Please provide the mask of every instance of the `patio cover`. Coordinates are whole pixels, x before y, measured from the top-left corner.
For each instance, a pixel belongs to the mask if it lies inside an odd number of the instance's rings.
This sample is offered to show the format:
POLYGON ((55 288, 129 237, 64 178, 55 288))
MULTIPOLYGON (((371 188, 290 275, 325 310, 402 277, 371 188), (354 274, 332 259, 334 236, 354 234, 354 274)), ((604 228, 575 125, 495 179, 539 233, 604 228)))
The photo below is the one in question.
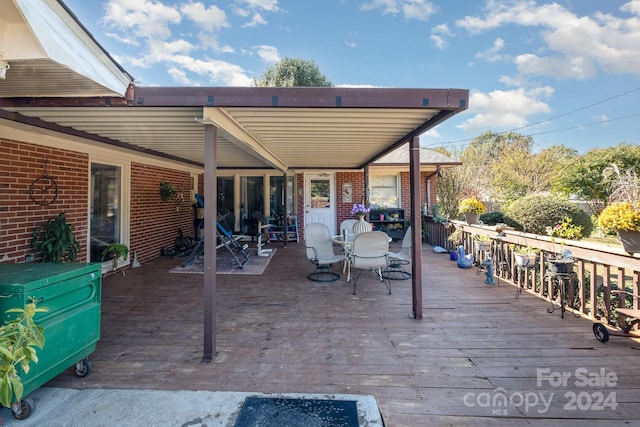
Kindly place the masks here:
MULTIPOLYGON (((14 49, 0 47, 0 61, 10 65, 0 83, 0 135, 11 135, 11 130, 28 128, 47 133, 61 133, 87 141, 139 152, 203 169, 205 174, 205 198, 215 200, 215 184, 216 168, 270 168, 281 171, 331 169, 361 169, 408 142, 412 201, 411 221, 414 225, 413 259, 420 260, 419 183, 420 162, 418 136, 468 107, 468 89, 327 88, 187 87, 137 87, 131 78, 103 49, 59 0, 0 0, 0 24, 5 30, 0 36, 0 46, 23 43, 33 47, 34 57, 20 58, 14 49), (81 49, 83 61, 77 61, 75 55, 62 55, 59 51, 66 46, 81 49), (51 45, 51 40, 62 35, 63 45, 51 45)), ((205 360, 211 360, 215 352, 215 257, 207 257, 205 268, 205 360)), ((414 316, 422 318, 420 263, 413 263, 414 316)), ((215 247, 215 225, 205 223, 205 246, 215 247)), ((215 204, 208 204, 205 222, 215 219, 215 204)))

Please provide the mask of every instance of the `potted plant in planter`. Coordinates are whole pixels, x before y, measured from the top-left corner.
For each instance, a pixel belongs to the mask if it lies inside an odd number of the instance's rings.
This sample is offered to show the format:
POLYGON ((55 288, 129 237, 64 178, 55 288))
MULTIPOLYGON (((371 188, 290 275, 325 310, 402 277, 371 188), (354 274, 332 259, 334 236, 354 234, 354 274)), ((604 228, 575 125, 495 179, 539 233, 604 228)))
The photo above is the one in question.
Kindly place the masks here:
POLYGON ((461 200, 458 207, 458 214, 464 214, 466 218, 467 224, 473 224, 477 223, 479 216, 487 210, 486 205, 482 202, 476 198, 470 197, 461 200))
POLYGON ((633 202, 617 202, 611 204, 603 210, 598 219, 598 225, 605 230, 614 230, 618 235, 618 237, 625 251, 631 253, 636 253, 640 252, 640 200, 633 202))
POLYGON ((129 251, 128 247, 124 244, 120 243, 112 243, 103 250, 102 257, 103 262, 107 258, 111 258, 113 263, 113 270, 115 271, 117 268, 117 263, 119 259, 126 259, 128 255, 129 251))
POLYGON ((514 257, 516 265, 523 267, 532 267, 536 264, 539 251, 538 249, 533 248, 526 246, 514 250, 514 257))
POLYGON ((44 224, 37 227, 34 231, 32 236, 31 245, 35 252, 42 252, 42 262, 75 262, 78 253, 81 249, 81 245, 76 239, 73 226, 67 223, 65 213, 63 211, 55 217, 51 218, 44 224))
POLYGON ((611 180, 611 193, 609 199, 611 204, 603 210, 598 219, 599 226, 605 231, 615 231, 625 251, 629 253, 636 253, 640 252, 640 179, 634 169, 629 169, 623 172, 621 172, 616 164, 614 164, 603 171, 604 178, 611 180))
POLYGON ((165 180, 160 181, 160 193, 161 199, 165 202, 166 202, 176 197, 177 193, 173 185, 165 180))

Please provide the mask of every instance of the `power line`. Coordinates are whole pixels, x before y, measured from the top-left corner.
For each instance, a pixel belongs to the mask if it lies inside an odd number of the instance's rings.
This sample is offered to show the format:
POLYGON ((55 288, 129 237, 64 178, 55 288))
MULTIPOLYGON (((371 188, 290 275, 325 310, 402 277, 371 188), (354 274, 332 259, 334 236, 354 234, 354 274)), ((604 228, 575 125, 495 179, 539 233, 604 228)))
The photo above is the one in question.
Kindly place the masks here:
MULTIPOLYGON (((627 91, 595 102, 568 112, 540 121, 497 133, 499 135, 514 132, 534 126, 550 122, 557 119, 568 116, 577 112, 585 110, 620 97, 625 96, 634 92, 640 91, 640 87, 638 87, 627 91)), ((638 116, 640 115, 640 113, 633 114, 600 121, 577 125, 570 127, 523 135, 524 136, 534 136, 570 130, 616 121, 638 116)), ((431 146, 449 144, 456 144, 473 141, 476 137, 451 141, 439 142, 427 145, 427 147, 431 146)))

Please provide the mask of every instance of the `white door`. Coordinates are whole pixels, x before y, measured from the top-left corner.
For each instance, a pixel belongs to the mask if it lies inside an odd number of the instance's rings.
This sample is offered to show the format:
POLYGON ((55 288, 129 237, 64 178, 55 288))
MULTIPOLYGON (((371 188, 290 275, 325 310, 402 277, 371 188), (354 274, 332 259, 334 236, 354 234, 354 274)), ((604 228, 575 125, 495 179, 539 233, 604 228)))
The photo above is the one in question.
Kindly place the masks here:
POLYGON ((335 174, 324 173, 320 174, 305 174, 305 225, 312 223, 323 223, 329 228, 331 235, 337 234, 335 221, 336 215, 336 208, 335 203, 336 199, 335 190, 335 174))

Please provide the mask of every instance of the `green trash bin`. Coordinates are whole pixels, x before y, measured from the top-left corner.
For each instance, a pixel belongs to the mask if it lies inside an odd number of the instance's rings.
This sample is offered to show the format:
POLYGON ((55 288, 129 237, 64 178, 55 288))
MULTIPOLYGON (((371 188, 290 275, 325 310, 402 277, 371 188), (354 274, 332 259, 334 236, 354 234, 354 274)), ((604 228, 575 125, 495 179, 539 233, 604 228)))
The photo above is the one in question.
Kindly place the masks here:
MULTIPOLYGON (((87 357, 94 352, 100 333, 101 301, 101 290, 102 276, 100 263, 29 263, 25 264, 0 264, 0 317, 3 323, 16 317, 14 313, 5 313, 12 308, 22 308, 33 299, 39 307, 46 307, 48 312, 35 314, 34 321, 44 329, 45 344, 42 350, 37 348, 38 364, 32 363, 28 374, 21 373, 25 396, 74 365, 76 375, 83 377, 90 373, 92 367, 87 357)), ((11 405, 15 418, 26 418, 33 410, 31 402, 24 404, 19 401, 20 405, 11 405)))

